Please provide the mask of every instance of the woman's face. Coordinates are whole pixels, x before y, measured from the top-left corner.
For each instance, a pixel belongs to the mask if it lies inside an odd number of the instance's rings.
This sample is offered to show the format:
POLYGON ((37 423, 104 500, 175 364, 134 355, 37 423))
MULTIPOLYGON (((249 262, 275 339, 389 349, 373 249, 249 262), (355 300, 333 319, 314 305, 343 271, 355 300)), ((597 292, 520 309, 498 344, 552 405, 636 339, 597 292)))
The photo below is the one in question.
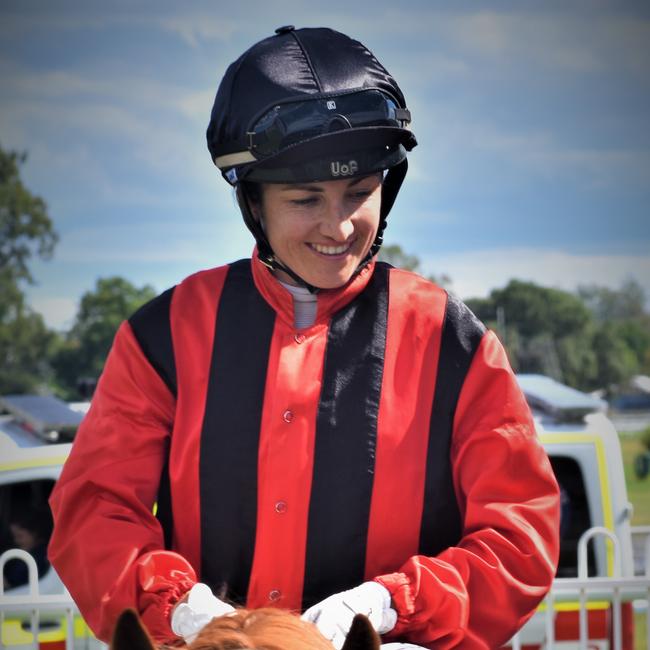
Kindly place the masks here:
MULTIPOLYGON (((340 287, 347 283, 360 263, 369 251, 377 232, 380 215, 381 193, 381 174, 376 174, 368 177, 300 184, 263 184, 261 205, 252 206, 257 218, 261 213, 266 234, 277 259, 308 283, 318 288, 329 289, 340 287)), ((289 283, 296 284, 288 275, 279 272, 280 279, 289 283)))

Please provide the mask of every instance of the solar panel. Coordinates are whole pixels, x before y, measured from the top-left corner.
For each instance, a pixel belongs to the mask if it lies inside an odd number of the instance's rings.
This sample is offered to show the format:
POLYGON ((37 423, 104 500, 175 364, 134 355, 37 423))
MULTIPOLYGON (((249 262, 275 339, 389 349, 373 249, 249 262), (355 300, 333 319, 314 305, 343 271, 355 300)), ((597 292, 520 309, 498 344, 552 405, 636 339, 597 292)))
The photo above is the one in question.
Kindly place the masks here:
POLYGON ((565 385, 547 376, 535 374, 519 374, 516 379, 525 395, 531 409, 550 415, 561 421, 579 421, 587 414, 600 411, 604 411, 607 407, 607 402, 565 385))
POLYGON ((84 415, 69 408, 65 402, 52 396, 18 395, 0 396, 0 407, 9 412, 20 425, 48 441, 57 441, 63 438, 69 439, 73 437, 84 415))

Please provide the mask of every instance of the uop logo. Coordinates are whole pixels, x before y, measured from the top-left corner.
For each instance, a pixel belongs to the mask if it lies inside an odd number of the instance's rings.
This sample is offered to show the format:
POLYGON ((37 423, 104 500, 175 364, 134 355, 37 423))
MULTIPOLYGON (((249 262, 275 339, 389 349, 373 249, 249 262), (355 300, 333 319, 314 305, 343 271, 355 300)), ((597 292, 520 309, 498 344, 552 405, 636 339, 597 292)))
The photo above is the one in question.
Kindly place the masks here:
POLYGON ((353 174, 358 171, 358 164, 356 160, 351 160, 347 163, 342 163, 339 161, 331 162, 331 170, 332 176, 348 176, 353 174))

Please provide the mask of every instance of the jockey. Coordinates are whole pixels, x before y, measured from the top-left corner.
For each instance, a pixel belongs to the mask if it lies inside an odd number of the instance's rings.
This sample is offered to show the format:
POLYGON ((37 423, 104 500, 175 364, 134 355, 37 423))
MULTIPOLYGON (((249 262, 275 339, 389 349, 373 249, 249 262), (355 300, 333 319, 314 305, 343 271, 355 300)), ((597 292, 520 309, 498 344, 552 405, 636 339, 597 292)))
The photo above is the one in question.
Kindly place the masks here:
POLYGON ((278 607, 300 612, 340 649, 356 612, 366 614, 383 639, 439 648, 491 648, 503 645, 532 614, 552 583, 559 554, 559 497, 557 484, 502 346, 460 300, 425 279, 376 261, 388 216, 407 171, 407 154, 416 144, 405 99, 395 80, 363 44, 331 29, 283 27, 245 52, 227 70, 216 95, 206 136, 212 160, 235 190, 242 215, 256 242, 252 258, 194 274, 145 305, 120 327, 89 411, 51 500, 56 525, 49 557, 96 634, 106 640, 122 608, 135 608, 157 641, 191 640, 212 617, 230 614, 233 605, 278 607))

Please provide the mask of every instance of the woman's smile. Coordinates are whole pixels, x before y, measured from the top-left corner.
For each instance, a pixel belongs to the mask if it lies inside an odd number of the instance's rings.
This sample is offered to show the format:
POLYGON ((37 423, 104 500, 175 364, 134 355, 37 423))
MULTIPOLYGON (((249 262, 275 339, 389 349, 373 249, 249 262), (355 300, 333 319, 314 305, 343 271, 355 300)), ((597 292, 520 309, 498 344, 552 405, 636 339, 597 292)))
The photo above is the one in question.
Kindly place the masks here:
MULTIPOLYGON (((301 184, 263 184, 261 202, 253 206, 253 210, 262 223, 269 242, 277 260, 309 284, 322 289, 340 288, 349 281, 370 250, 378 230, 381 201, 381 173, 365 177, 301 184)), ((282 280, 295 284, 295 280, 278 270, 282 280)))

